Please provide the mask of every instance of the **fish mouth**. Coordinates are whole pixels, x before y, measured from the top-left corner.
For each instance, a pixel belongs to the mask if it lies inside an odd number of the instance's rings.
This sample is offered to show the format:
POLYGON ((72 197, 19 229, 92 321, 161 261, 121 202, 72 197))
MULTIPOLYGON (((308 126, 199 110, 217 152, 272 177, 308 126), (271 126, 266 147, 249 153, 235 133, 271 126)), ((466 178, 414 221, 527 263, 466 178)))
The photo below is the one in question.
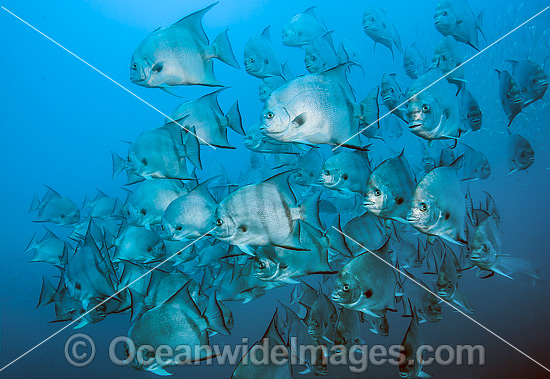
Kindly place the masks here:
POLYGON ((519 104, 519 103, 523 103, 523 99, 518 97, 519 98, 514 98, 512 101, 512 103, 519 104))
POLYGON ((392 100, 392 96, 390 95, 386 96, 383 98, 384 103, 385 102, 388 102, 392 100))
POLYGON ((374 205, 375 203, 371 201, 366 200, 363 202, 363 206, 366 207, 374 205))
POLYGON ((418 128, 423 127, 424 125, 424 123, 414 123, 416 124, 409 125, 408 128, 412 130, 418 128))

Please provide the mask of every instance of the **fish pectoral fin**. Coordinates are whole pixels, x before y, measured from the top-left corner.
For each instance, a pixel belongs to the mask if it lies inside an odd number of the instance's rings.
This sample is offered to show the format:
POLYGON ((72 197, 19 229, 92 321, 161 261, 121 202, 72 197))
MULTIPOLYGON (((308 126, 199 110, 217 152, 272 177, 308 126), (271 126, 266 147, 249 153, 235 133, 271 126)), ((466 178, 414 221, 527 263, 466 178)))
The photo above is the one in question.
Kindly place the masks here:
POLYGON ((308 113, 304 112, 296 116, 292 122, 293 127, 297 127, 296 128, 300 127, 306 123, 307 119, 307 114, 308 113))

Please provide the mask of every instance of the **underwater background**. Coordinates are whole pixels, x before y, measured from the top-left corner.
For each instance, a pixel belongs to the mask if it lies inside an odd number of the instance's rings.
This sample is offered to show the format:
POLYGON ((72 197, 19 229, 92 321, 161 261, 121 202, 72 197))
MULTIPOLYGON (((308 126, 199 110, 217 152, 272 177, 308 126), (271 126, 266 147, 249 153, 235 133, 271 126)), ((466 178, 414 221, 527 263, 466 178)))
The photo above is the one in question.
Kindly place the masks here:
MULTIPOLYGON (((125 197, 123 175, 112 178, 111 151, 125 152, 125 140, 132 141, 141 132, 163 124, 164 117, 2 10, 0 14, 0 70, 3 74, 0 97, 2 184, 0 188, 0 364, 1 368, 61 328, 64 323, 47 323, 54 317, 51 306, 36 308, 43 276, 54 278, 60 271, 45 263, 28 263, 29 256, 22 254, 33 235, 43 230, 28 211, 33 195, 43 196, 45 184, 81 205, 85 195, 92 198, 98 188, 111 196, 125 197)), ((465 65, 467 80, 483 111, 483 129, 463 137, 465 143, 484 152, 491 164, 491 177, 468 184, 474 198, 479 202, 485 190, 494 198, 501 216, 502 245, 505 252, 532 261, 544 278, 533 286, 527 281, 511 280, 498 275, 485 280, 477 279, 473 270, 465 272, 460 284, 463 292, 468 294, 475 311, 471 316, 545 366, 550 366, 547 346, 550 312, 549 255, 550 239, 548 216, 550 209, 550 110, 548 94, 517 117, 510 129, 528 139, 536 154, 536 162, 527 170, 508 175, 505 138, 508 121, 499 103, 497 69, 505 68, 507 59, 528 59, 540 64, 548 75, 550 68, 550 13, 545 13, 465 65)), ((157 27, 169 25, 182 17, 210 5, 210 0, 110 1, 106 0, 34 1, 4 0, 1 4, 167 114, 183 100, 157 89, 142 88, 131 83, 128 77, 130 58, 137 44, 157 27)), ((306 74, 302 50, 281 45, 280 30, 291 17, 316 4, 316 15, 324 21, 336 40, 349 37, 359 50, 364 73, 350 81, 361 100, 385 73, 395 73, 406 88, 409 81, 402 69, 402 55, 378 45, 373 52, 373 42, 364 34, 361 24, 366 1, 222 0, 202 20, 210 39, 227 27, 233 50, 241 66, 244 47, 249 38, 271 24, 271 39, 283 63, 288 60, 294 75, 306 74)), ((443 305, 444 319, 425 328, 424 341, 433 345, 482 344, 486 350, 486 365, 480 366, 425 367, 433 377, 456 378, 548 378, 547 372, 458 313, 443 305)), ((65 341, 76 332, 70 327, 0 373, 4 377, 157 377, 151 373, 116 366, 109 361, 107 348, 113 337, 126 335, 130 325, 128 314, 118 314, 78 331, 93 337, 98 351, 93 362, 85 368, 76 368, 67 363, 63 352, 65 341)), ((418 50, 428 58, 441 36, 432 25, 436 0, 370 2, 386 9, 399 33, 404 47, 416 42, 418 50)), ((288 302, 292 285, 286 285, 246 304, 228 302, 236 321, 230 337, 215 336, 213 342, 239 343, 244 336, 255 342, 261 338, 280 300, 288 302)), ((475 15, 482 11, 486 41, 494 41, 548 5, 545 1, 483 1, 469 1, 475 15)), ((258 122, 263 105, 258 98, 258 79, 216 61, 215 74, 229 88, 218 97, 224 111, 238 98, 244 129, 258 122)), ((220 161, 229 174, 237 176, 250 165, 250 152, 242 144, 243 137, 229 131, 229 141, 237 150, 210 149, 202 145, 203 162, 220 161)), ((234 367, 212 365, 170 368, 176 375, 188 378, 230 377, 234 367)), ((363 337, 368 345, 400 343, 409 323, 397 314, 390 315, 391 335, 385 338, 364 331, 363 337)), ((365 374, 353 376, 346 368, 331 369, 327 377, 357 377, 390 378, 399 377, 395 366, 370 367, 365 374)), ((421 164, 420 144, 404 125, 403 140, 387 142, 397 151, 405 145, 409 161, 421 164)), ((212 91, 209 87, 194 86, 176 89, 185 100, 192 100, 212 91)), ((465 56, 471 56, 474 50, 465 48, 465 56)), ((379 140, 371 148, 375 157, 379 140)), ((51 228, 61 236, 64 228, 51 228)))

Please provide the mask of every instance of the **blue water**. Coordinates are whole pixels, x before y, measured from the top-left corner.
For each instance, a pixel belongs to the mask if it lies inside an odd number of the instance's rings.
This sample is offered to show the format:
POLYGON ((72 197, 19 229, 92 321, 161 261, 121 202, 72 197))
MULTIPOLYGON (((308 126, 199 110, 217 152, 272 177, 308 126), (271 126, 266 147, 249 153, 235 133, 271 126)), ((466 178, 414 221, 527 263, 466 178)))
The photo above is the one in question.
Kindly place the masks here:
MULTIPOLYGON (((85 194, 94 197, 96 187, 110 195, 124 198, 123 175, 112 180, 110 151, 125 152, 124 140, 133 140, 140 132, 161 125, 165 118, 4 11, 0 9, 0 71, 2 75, 0 106, 2 181, 0 188, 0 368, 62 328, 62 323, 47 323, 54 317, 52 306, 36 309, 43 274, 51 279, 60 272, 44 263, 28 263, 28 257, 21 254, 34 233, 41 233, 42 228, 27 212, 34 193, 43 196, 44 183, 81 204, 85 194)), ((484 113, 484 130, 465 136, 465 142, 487 154, 493 171, 490 179, 470 183, 470 189, 478 200, 486 190, 493 196, 500 211, 503 248, 510 254, 531 260, 547 279, 550 272, 548 220, 550 179, 550 140, 548 94, 518 117, 511 129, 529 140, 536 154, 536 163, 527 171, 508 176, 504 158, 506 117, 499 104, 496 68, 505 68, 505 59, 529 59, 543 65, 549 74, 550 13, 545 13, 466 65, 466 78, 484 113)), ((133 85, 128 78, 130 56, 139 42, 155 28, 171 24, 183 16, 209 5, 209 0, 178 1, 174 0, 146 1, 72 0, 32 1, 4 0, 1 4, 167 114, 182 101, 164 92, 133 85)), ((283 46, 279 40, 281 27, 294 15, 315 4, 317 14, 334 33, 334 39, 351 38, 360 50, 366 78, 353 83, 360 99, 378 83, 383 73, 396 72, 401 82, 408 85, 399 53, 393 61, 390 52, 379 44, 373 53, 373 42, 362 32, 363 1, 290 1, 222 0, 202 21, 210 40, 227 27, 236 57, 242 65, 243 49, 249 38, 271 24, 272 40, 283 62, 288 59, 295 74, 305 74, 302 50, 283 46)), ((469 270, 460 281, 463 292, 468 293, 475 309, 474 318, 545 366, 550 366, 547 352, 550 284, 544 280, 531 287, 528 283, 496 277, 481 281, 469 270)), ((429 344, 484 344, 486 351, 486 366, 429 366, 425 371, 439 378, 542 378, 549 373, 469 320, 444 306, 444 319, 423 329, 429 344)), ((80 330, 92 337, 97 347, 96 359, 86 368, 74 368, 66 362, 63 351, 66 339, 76 332, 69 327, 0 373, 4 377, 155 377, 151 374, 109 363, 107 348, 113 337, 128 334, 129 315, 110 315, 101 322, 80 330)), ((381 3, 397 27, 404 47, 416 41, 420 51, 428 57, 440 38, 431 21, 436 1, 396 1, 381 3)), ((289 300, 290 285, 276 289, 247 304, 230 303, 236 322, 231 336, 214 340, 237 344, 244 335, 254 342, 262 336, 279 300, 289 300)), ((495 40, 549 4, 538 0, 519 2, 509 1, 470 1, 475 14, 484 11, 484 27, 488 42, 495 40)), ((245 128, 257 122, 262 106, 256 94, 260 80, 218 62, 214 64, 218 79, 231 87, 218 98, 224 111, 238 98, 245 128)), ((232 151, 201 149, 208 161, 214 155, 231 172, 239 172, 249 164, 249 151, 242 146, 242 137, 229 130, 229 141, 238 148, 232 151)), ((185 378, 230 377, 233 367, 199 366, 168 369, 185 378)), ((400 344, 409 321, 391 314, 392 333, 385 339, 364 331, 366 344, 400 344)), ((371 367, 363 377, 398 377, 396 367, 371 367)), ((403 142, 392 142, 396 150, 407 144, 419 163, 418 141, 405 130, 403 142)), ((210 88, 192 87, 177 90, 188 101, 210 92, 210 88)), ((352 377, 346 369, 331 370, 329 377, 352 377)), ((470 57, 473 49, 464 49, 470 57)))

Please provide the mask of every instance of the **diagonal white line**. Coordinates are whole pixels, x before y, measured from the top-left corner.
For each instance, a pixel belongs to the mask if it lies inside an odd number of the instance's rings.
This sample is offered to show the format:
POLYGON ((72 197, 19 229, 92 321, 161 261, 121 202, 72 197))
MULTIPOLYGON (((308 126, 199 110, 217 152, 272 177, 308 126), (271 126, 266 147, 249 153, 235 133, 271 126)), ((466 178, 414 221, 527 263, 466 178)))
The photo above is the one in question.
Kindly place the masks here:
POLYGON ((337 228, 333 226, 331 227, 335 230, 380 260, 422 288, 430 293, 442 302, 446 304, 482 328, 494 336, 514 349, 550 373, 550 369, 546 367, 503 338, 498 335, 474 319, 452 304, 448 302, 439 296, 422 284, 413 278, 412 277, 377 255, 357 241, 337 228))
POLYGON ((193 135, 202 142, 207 145, 216 150, 216 147, 212 145, 191 131, 151 104, 144 99, 128 89, 124 86, 77 55, 38 29, 9 10, 3 6, 0 6, 1 10, 2 9, 41 35, 89 67, 116 85, 142 102, 147 105, 151 108, 159 113, 172 122, 178 125, 187 132, 193 135))
POLYGON ((546 11, 550 8, 550 6, 548 6, 542 10, 510 31, 480 51, 475 54, 459 65, 426 87, 385 114, 343 142, 332 149, 333 151, 342 146, 352 139, 366 130, 370 127, 386 117, 391 114, 402 106, 408 103, 412 99, 419 94, 427 90, 440 81, 445 78, 449 75, 484 52, 510 35, 546 11))
POLYGON ((94 307, 77 318, 33 347, 0 369, 0 373, 1 372, 31 352, 63 331, 106 302, 110 300, 147 275, 158 268, 165 263, 198 241, 212 232, 216 228, 212 228, 212 229, 198 238, 191 242, 186 246, 181 249, 174 254, 157 265, 150 270, 133 281, 115 293, 98 304, 94 307))

